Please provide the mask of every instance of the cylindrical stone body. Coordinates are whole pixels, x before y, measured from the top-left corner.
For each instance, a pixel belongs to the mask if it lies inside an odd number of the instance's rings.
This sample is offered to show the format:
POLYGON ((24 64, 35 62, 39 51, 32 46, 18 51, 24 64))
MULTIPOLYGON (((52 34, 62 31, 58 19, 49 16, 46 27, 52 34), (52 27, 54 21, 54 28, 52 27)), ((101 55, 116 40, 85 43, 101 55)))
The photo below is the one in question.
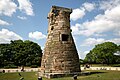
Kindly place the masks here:
POLYGON ((53 6, 49 14, 48 13, 48 18, 49 22, 48 31, 47 40, 45 45, 44 52, 42 59, 41 67, 44 71, 46 73, 69 73, 80 72, 80 68, 79 59, 75 44, 73 38, 71 34, 70 23, 70 13, 73 11, 70 9, 61 7, 53 6))

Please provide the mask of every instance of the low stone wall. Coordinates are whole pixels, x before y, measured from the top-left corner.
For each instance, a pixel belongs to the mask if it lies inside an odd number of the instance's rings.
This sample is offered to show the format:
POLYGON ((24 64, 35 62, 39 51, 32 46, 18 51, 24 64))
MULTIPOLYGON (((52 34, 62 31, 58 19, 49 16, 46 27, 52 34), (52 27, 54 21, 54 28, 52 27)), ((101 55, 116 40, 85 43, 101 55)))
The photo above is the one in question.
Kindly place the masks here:
MULTIPOLYGON (((21 71, 21 69, 0 69, 0 72, 3 72, 3 70, 6 72, 4 73, 9 73, 16 72, 23 72, 23 71, 21 71)), ((29 69, 24 69, 24 73, 25 72, 29 72, 36 71, 40 71, 40 69, 38 68, 27 68, 29 69)))
POLYGON ((81 67, 81 70, 113 70, 120 71, 120 67, 93 67, 87 68, 81 67))
MULTIPOLYGON (((86 69, 83 67, 81 67, 81 70, 113 70, 120 71, 120 67, 94 67, 86 68, 86 69)), ((23 72, 23 71, 20 70, 22 69, 5 69, 0 69, 0 72, 4 72, 2 71, 4 70, 6 74, 7 73, 18 72, 23 72)), ((34 71, 40 72, 41 69, 39 68, 27 68, 29 69, 24 69, 24 72, 31 72, 34 71)))

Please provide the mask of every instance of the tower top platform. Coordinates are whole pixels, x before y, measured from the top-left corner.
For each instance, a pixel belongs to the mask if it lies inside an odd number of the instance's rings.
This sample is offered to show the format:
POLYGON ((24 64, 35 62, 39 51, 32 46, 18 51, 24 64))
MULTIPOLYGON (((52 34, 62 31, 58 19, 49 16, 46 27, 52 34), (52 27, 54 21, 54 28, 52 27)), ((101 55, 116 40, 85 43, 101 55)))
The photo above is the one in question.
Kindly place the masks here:
POLYGON ((54 10, 59 10, 57 11, 63 10, 61 11, 72 13, 72 9, 68 8, 61 7, 57 6, 52 6, 52 7, 50 12, 54 10))

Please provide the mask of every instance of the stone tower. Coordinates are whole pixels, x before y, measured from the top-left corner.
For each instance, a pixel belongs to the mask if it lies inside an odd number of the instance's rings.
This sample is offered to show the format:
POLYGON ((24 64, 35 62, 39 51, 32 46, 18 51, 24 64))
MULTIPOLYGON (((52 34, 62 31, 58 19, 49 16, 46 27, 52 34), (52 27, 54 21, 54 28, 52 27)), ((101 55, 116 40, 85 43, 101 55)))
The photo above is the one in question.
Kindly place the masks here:
POLYGON ((64 74, 69 73, 73 73, 80 72, 80 68, 79 59, 75 44, 74 43, 73 36, 72 38, 71 32, 72 30, 70 28, 70 14, 72 13, 72 9, 65 8, 56 6, 52 6, 52 8, 50 12, 47 17, 49 21, 48 30, 47 41, 45 45, 44 52, 42 59, 41 68, 42 69, 44 73, 62 73, 64 74))

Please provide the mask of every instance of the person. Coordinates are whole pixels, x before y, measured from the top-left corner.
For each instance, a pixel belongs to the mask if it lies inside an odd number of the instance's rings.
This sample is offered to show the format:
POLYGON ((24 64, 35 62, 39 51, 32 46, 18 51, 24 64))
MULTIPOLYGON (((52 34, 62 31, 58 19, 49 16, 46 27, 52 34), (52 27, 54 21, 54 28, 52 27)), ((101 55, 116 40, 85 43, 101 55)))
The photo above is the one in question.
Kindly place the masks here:
POLYGON ((77 80, 77 75, 74 75, 73 78, 75 80, 77 80))
POLYGON ((18 72, 19 76, 23 76, 19 73, 18 72))
POLYGON ((24 66, 22 66, 21 69, 21 71, 25 72, 24 71, 24 66))
POLYGON ((5 73, 5 70, 3 70, 3 73, 5 73))
POLYGON ((90 65, 88 63, 84 65, 84 69, 89 68, 90 68, 90 65))
POLYGON ((88 64, 86 64, 86 68, 90 68, 90 65, 88 64))

